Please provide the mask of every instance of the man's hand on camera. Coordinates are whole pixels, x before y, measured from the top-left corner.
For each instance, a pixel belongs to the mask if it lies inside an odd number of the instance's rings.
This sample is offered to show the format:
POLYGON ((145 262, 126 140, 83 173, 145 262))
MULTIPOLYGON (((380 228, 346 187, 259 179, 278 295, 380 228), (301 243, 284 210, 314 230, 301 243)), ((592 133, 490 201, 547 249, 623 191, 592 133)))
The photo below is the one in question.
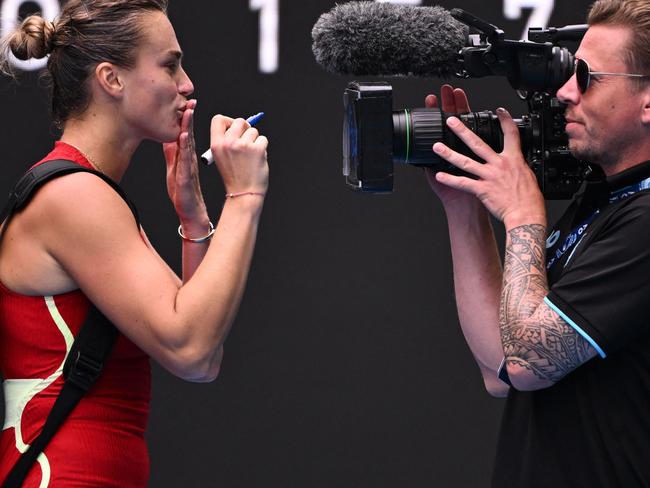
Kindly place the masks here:
MULTIPOLYGON (((450 84, 446 84, 441 87, 440 105, 437 95, 431 94, 425 98, 425 106, 428 108, 441 108, 443 112, 448 113, 462 114, 470 112, 470 106, 466 94, 462 89, 454 88, 450 84)), ((431 187, 446 208, 451 205, 460 205, 475 204, 476 200, 474 196, 441 184, 436 181, 435 174, 431 169, 425 167, 425 175, 431 187)))
POLYGON ((497 153, 467 127, 457 117, 450 117, 447 121, 449 128, 480 158, 484 160, 484 165, 451 149, 443 143, 437 143, 432 147, 438 155, 463 171, 477 177, 476 179, 439 172, 435 175, 436 181, 448 187, 476 196, 492 215, 504 223, 507 229, 526 224, 537 224, 546 225, 546 215, 544 201, 534 174, 527 164, 521 150, 519 131, 510 114, 504 109, 498 109, 497 113, 504 136, 504 148, 501 153, 497 153))

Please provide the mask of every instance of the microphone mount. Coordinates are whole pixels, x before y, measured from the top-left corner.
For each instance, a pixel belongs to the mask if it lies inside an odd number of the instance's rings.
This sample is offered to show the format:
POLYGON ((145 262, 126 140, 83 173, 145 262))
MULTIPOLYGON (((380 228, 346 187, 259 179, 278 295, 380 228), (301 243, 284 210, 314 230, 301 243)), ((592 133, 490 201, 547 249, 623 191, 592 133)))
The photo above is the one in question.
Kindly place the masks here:
POLYGON ((555 44, 564 41, 574 41, 579 42, 586 32, 589 26, 586 24, 582 24, 578 25, 570 25, 558 28, 554 27, 544 28, 534 27, 529 29, 528 34, 529 41, 542 43, 549 42, 555 44))
POLYGON ((501 76, 506 77, 514 89, 530 92, 555 92, 573 74, 574 64, 573 54, 566 48, 553 44, 549 39, 564 39, 569 40, 580 39, 586 30, 586 26, 569 26, 560 28, 538 29, 531 29, 534 38, 544 41, 522 41, 506 39, 503 30, 462 9, 455 8, 450 11, 453 18, 480 32, 479 36, 473 36, 467 46, 459 51, 457 62, 457 76, 464 78, 478 78, 488 76, 501 76))

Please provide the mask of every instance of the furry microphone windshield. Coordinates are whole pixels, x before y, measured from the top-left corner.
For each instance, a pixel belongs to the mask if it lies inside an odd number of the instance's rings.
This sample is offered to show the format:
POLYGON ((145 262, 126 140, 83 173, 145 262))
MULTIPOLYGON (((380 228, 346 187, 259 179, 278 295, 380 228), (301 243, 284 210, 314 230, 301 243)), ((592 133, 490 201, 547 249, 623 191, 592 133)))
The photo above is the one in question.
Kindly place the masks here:
POLYGON ((468 27, 453 18, 448 11, 440 7, 420 7, 364 1, 341 4, 321 16, 312 29, 313 44, 312 49, 317 62, 326 70, 333 73, 360 75, 404 75, 446 77, 456 73, 458 52, 467 44, 468 27))

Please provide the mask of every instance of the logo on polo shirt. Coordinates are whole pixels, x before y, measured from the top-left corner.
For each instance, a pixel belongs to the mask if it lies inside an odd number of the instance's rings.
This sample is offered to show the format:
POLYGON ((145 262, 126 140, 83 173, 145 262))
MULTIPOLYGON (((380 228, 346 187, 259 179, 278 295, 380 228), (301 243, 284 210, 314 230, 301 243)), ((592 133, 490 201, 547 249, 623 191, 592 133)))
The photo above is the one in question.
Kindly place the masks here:
POLYGON ((550 235, 546 241, 546 248, 549 249, 553 247, 557 242, 560 236, 560 232, 561 231, 557 230, 550 235))

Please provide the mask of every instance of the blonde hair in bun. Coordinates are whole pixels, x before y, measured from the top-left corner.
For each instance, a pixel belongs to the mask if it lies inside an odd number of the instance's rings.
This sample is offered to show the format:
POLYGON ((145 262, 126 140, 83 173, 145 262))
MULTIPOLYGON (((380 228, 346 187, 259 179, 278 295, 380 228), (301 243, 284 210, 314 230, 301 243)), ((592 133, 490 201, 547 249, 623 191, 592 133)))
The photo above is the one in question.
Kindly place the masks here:
POLYGON ((4 37, 0 45, 0 71, 13 76, 11 52, 18 60, 39 59, 48 56, 46 77, 51 93, 53 119, 61 127, 69 117, 83 113, 91 101, 91 92, 87 81, 99 63, 108 62, 128 69, 135 65, 137 51, 144 38, 143 24, 146 20, 144 14, 157 11, 166 14, 168 0, 67 0, 54 24, 39 15, 33 15, 26 18, 16 30, 4 37))
POLYGON ((56 30, 54 23, 48 21, 37 15, 31 15, 25 19, 19 29, 9 36, 8 43, 9 48, 18 59, 23 60, 44 58, 51 53, 54 47, 54 38, 56 30))

